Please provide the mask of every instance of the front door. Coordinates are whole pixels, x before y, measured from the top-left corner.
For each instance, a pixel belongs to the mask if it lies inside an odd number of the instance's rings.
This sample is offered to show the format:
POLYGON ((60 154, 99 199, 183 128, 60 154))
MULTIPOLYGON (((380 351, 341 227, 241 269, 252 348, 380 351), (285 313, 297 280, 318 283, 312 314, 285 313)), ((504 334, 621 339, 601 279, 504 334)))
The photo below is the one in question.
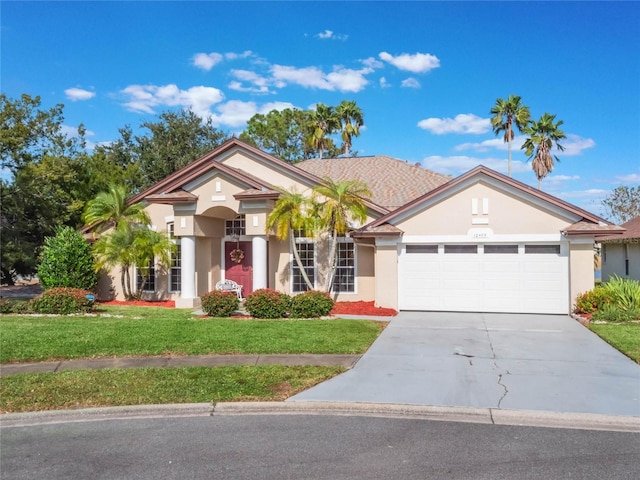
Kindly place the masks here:
POLYGON ((242 242, 225 242, 225 271, 226 269, 225 279, 234 281, 243 287, 242 292, 243 298, 253 292, 252 265, 252 242, 240 241, 242 242), (240 252, 237 251, 239 248, 240 252))

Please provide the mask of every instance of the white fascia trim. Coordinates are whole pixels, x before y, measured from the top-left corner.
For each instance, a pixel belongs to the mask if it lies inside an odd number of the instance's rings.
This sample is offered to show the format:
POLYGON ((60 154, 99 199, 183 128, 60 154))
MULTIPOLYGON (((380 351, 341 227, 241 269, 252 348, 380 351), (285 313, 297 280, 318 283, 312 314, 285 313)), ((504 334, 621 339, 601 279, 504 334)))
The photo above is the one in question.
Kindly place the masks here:
POLYGON ((402 243, 407 244, 446 243, 509 243, 528 243, 549 242, 558 243, 567 242, 566 237, 559 233, 555 234, 522 234, 494 235, 489 238, 481 238, 477 239, 471 238, 467 235, 404 235, 402 238, 402 243))
POLYGON ((165 219, 165 223, 170 223, 174 222, 174 215, 169 215, 171 216, 165 216, 164 221, 165 219))
POLYGON ((387 246, 395 246, 401 243, 402 243, 402 239, 399 237, 395 237, 393 238, 375 238, 375 246, 379 246, 383 247, 387 246))

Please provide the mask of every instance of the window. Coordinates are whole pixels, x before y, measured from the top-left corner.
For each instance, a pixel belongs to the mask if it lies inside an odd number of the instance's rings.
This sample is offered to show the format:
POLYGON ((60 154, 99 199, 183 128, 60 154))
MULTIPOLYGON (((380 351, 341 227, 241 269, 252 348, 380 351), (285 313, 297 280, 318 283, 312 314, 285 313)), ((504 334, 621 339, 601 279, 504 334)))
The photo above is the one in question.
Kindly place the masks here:
POLYGON ((176 246, 175 251, 171 253, 170 261, 169 280, 169 292, 181 292, 181 242, 180 238, 174 236, 174 223, 167 223, 167 233, 169 238, 176 246))
POLYGON ((454 245, 444 245, 444 254, 477 254, 477 245, 462 245, 456 244, 454 245))
POLYGON ((338 242, 337 254, 336 263, 337 261, 337 266, 332 284, 332 292, 355 292, 355 245, 351 239, 341 238, 338 242))
POLYGON ((438 244, 427 244, 425 245, 406 245, 406 254, 423 253, 429 253, 438 254, 438 244))
POLYGON ((484 254, 518 254, 518 245, 496 245, 484 244, 484 254))
POLYGON ((560 245, 525 245, 525 254, 551 254, 560 255, 560 245))
MULTIPOLYGON (((296 245, 304 270, 312 283, 315 284, 315 244, 311 241, 304 239, 296 239, 296 245)), ((291 273, 292 285, 292 293, 299 293, 309 290, 296 260, 292 253, 291 263, 292 267, 291 273)))
POLYGON ((245 225, 245 216, 246 215, 242 214, 237 216, 232 220, 227 220, 225 223, 225 234, 228 236, 240 236, 245 235, 246 230, 245 225))
POLYGON ((144 282, 142 289, 143 292, 156 292, 155 269, 155 263, 154 259, 150 259, 146 274, 144 278, 140 269, 136 269, 137 271, 137 283, 138 287, 144 282))

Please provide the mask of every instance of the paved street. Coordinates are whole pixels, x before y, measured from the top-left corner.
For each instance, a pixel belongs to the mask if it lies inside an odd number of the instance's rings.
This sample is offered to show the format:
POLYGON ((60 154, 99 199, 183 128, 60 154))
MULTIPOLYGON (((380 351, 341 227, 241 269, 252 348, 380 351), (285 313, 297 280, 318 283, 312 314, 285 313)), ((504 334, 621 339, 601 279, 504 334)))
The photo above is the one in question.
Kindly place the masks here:
POLYGON ((537 478, 544 479, 578 478, 583 479, 634 479, 640 477, 640 465, 637 461, 640 439, 637 433, 628 433, 443 422, 404 418, 399 419, 354 416, 290 415, 214 415, 213 417, 128 419, 105 421, 79 421, 68 423, 3 428, 0 443, 2 478, 15 480, 30 479, 64 480, 69 479, 215 479, 219 480, 258 479, 418 479, 432 478, 512 480, 537 478))
POLYGON ((640 416, 640 366, 618 352, 570 317, 558 315, 499 314, 437 312, 400 312, 352 370, 293 397, 289 401, 299 402, 308 401, 353 402, 451 406, 605 414, 609 415, 640 416))

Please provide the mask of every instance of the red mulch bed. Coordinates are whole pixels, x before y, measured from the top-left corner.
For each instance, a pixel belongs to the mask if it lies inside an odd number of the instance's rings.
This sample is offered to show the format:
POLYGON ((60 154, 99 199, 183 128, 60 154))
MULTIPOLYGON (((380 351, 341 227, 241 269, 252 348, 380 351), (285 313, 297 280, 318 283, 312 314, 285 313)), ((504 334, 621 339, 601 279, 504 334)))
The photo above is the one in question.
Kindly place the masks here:
POLYGON ((114 301, 98 302, 102 305, 130 306, 143 306, 162 307, 175 308, 175 300, 161 301, 124 301, 112 300, 114 301))
POLYGON ((355 301, 353 302, 336 302, 331 312, 332 315, 356 315, 379 316, 393 316, 397 315, 397 311, 393 309, 377 307, 375 307, 373 301, 368 302, 362 301, 355 301))

